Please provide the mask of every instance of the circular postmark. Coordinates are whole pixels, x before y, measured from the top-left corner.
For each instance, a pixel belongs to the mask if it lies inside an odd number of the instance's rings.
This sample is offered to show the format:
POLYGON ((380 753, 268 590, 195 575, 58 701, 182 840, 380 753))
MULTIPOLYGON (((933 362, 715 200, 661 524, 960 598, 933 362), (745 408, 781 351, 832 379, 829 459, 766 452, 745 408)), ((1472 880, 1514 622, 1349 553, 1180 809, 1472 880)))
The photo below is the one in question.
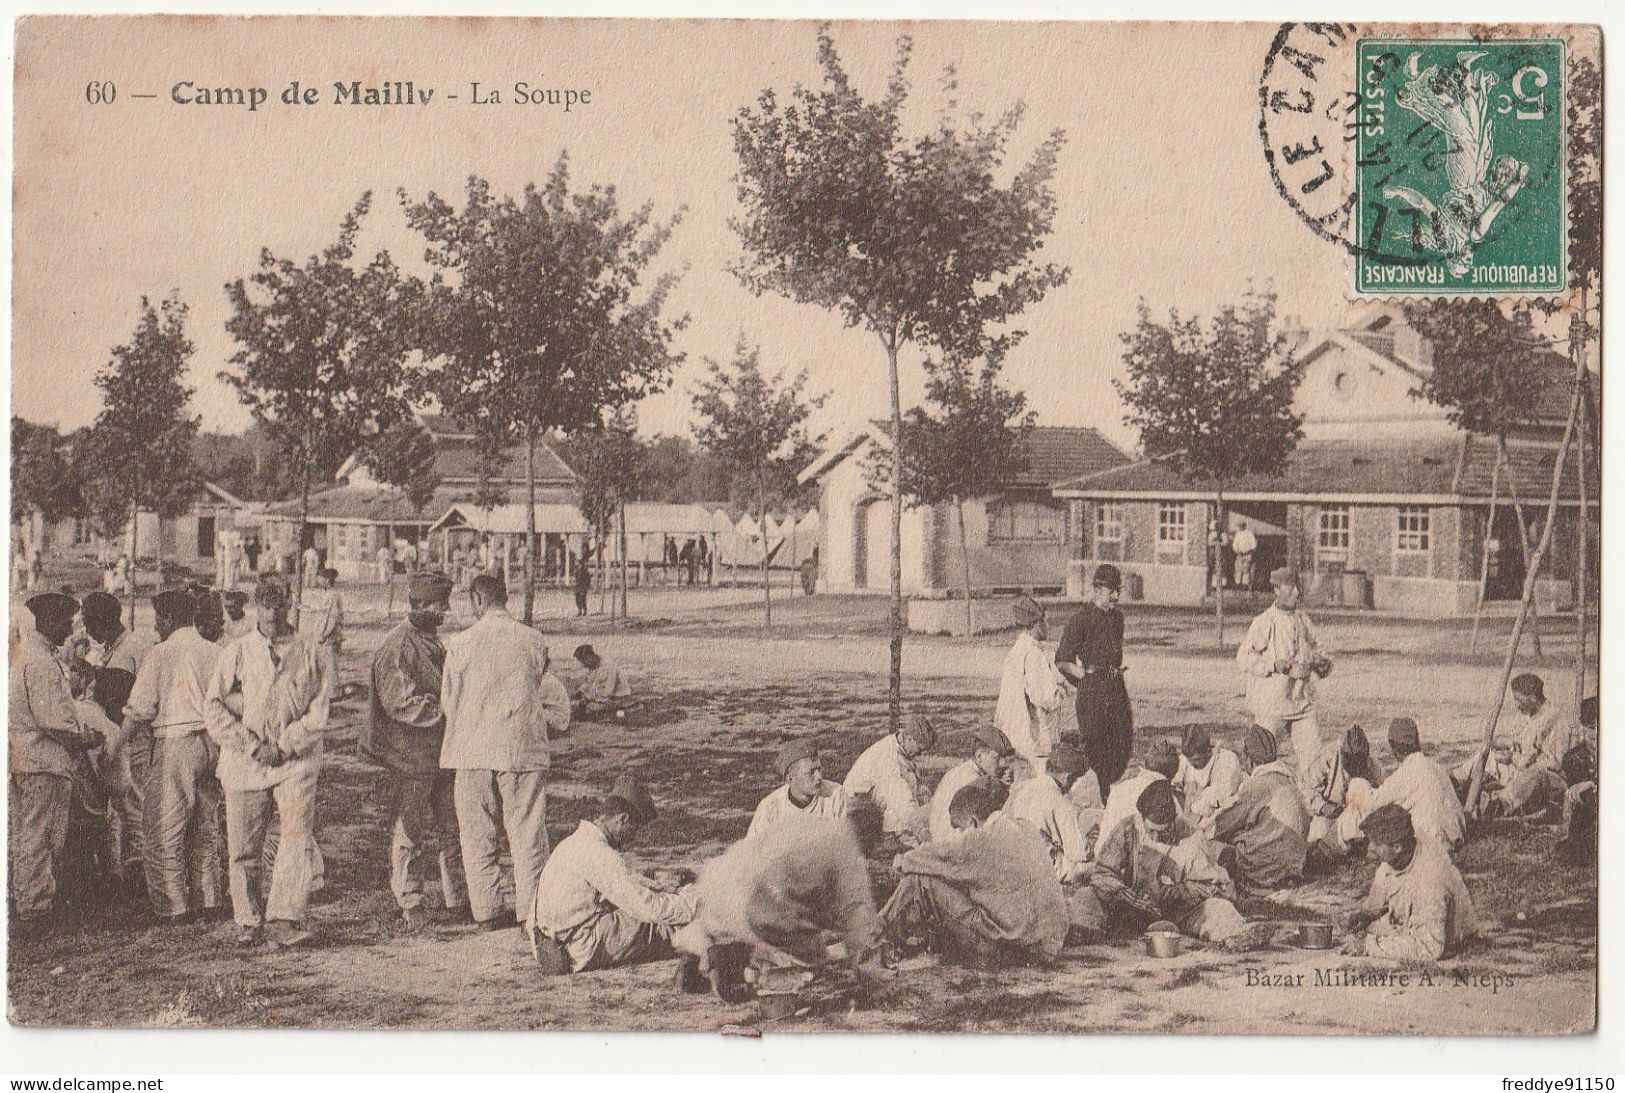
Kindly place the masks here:
POLYGON ((1354 251, 1359 247, 1352 233, 1354 197, 1348 168, 1350 143, 1358 121, 1360 100, 1353 87, 1358 26, 1350 23, 1284 23, 1276 32, 1263 67, 1259 88, 1259 131, 1274 187, 1302 221, 1321 238, 1354 251))
POLYGON ((1275 189, 1312 231, 1351 254, 1354 295, 1530 295, 1561 291, 1566 282, 1565 41, 1524 28, 1367 26, 1343 23, 1282 24, 1274 36, 1260 79, 1260 134, 1275 189))

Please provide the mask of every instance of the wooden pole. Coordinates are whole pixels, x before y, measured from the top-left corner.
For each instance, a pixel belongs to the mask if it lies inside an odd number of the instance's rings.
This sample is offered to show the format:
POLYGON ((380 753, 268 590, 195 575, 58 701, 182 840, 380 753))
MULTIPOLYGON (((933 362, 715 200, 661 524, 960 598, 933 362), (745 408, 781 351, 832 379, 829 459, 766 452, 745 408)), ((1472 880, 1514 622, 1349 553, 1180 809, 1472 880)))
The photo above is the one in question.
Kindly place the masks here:
POLYGON ((1483 607, 1487 596, 1487 583, 1489 575, 1490 545, 1494 536, 1494 521, 1499 495, 1499 486, 1504 454, 1498 446, 1496 459, 1492 473, 1492 484, 1482 552, 1480 577, 1470 638, 1469 653, 1475 655, 1483 607))
POLYGON ((1464 803, 1468 814, 1476 814, 1478 799, 1482 788, 1486 764, 1491 748, 1525 626, 1530 616, 1539 569, 1552 540, 1564 468, 1578 418, 1583 384, 1581 374, 1577 374, 1567 421, 1553 471, 1547 518, 1531 564, 1527 566, 1519 612, 1509 641, 1491 711, 1486 720, 1484 739, 1476 758, 1469 790, 1464 803))

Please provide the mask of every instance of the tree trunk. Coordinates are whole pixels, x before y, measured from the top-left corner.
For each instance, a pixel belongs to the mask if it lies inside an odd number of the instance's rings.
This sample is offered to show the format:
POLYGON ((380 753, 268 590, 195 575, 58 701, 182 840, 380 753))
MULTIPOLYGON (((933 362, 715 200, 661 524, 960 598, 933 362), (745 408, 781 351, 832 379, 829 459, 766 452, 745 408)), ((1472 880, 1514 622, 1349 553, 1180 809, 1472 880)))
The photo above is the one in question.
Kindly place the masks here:
POLYGON ((607 585, 608 568, 607 563, 607 552, 604 548, 607 535, 607 522, 600 522, 596 530, 597 557, 599 576, 599 614, 607 613, 608 594, 607 585))
POLYGON ((389 552, 389 560, 383 575, 387 588, 386 619, 392 619, 393 615, 394 581, 394 566, 393 527, 392 523, 385 523, 385 544, 389 552))
POLYGON ((139 509, 133 500, 130 509, 129 540, 129 566, 127 578, 128 612, 128 629, 134 631, 136 623, 137 547, 138 543, 137 526, 139 509))
POLYGON ((759 509, 759 524, 762 534, 762 561, 761 565, 762 583, 764 594, 764 611, 765 627, 770 635, 772 630, 771 607, 771 583, 769 577, 767 511, 765 504, 759 509))
POLYGON ((967 532, 962 498, 956 497, 954 501, 956 511, 959 534, 962 569, 963 589, 965 598, 966 636, 974 636, 975 632, 972 596, 972 587, 967 532))
POLYGON ((797 530, 799 522, 793 508, 789 516, 790 528, 789 543, 790 547, 789 570, 789 578, 787 582, 787 598, 793 599, 798 581, 799 573, 797 566, 797 530))
POLYGON ((1539 568, 1552 539, 1564 467, 1575 429, 1581 398, 1581 386, 1577 377, 1566 426, 1554 466, 1546 520, 1532 563, 1527 566, 1520 607, 1508 645, 1492 709, 1486 720, 1484 739, 1475 761, 1469 790, 1464 803, 1468 814, 1476 814, 1478 798, 1482 788, 1486 762, 1491 748, 1525 626, 1530 616, 1539 568))
POLYGON ((1480 579, 1470 637, 1469 655, 1475 655, 1483 606, 1487 597, 1487 588, 1491 551, 1490 545, 1494 535, 1494 521, 1499 495, 1500 476, 1503 464, 1503 454, 1499 448, 1492 473, 1492 486, 1483 546, 1480 579))
POLYGON ((1214 590, 1216 611, 1216 638, 1218 645, 1222 648, 1225 642, 1223 550, 1223 542, 1226 525, 1226 515, 1221 488, 1215 494, 1214 541, 1212 545, 1214 590))
POLYGON ((162 539, 163 521, 162 514, 155 511, 155 584, 154 589, 155 593, 163 587, 162 569, 163 555, 163 543, 162 539))
POLYGON ((629 617, 627 605, 628 579, 627 539, 626 522, 626 508, 624 500, 618 503, 618 543, 619 547, 621 580, 619 592, 619 600, 620 614, 623 621, 629 617))
POLYGON ((888 689, 888 716, 890 731, 895 732, 899 726, 901 714, 901 684, 903 633, 903 609, 901 575, 901 530, 903 506, 901 483, 903 473, 902 420, 896 331, 887 340, 891 413, 891 434, 892 450, 890 483, 892 507, 890 554, 890 603, 889 620, 890 654, 888 689))
POLYGON ((302 596, 304 573, 303 553, 308 519, 311 470, 311 461, 310 448, 307 442, 301 478, 301 500, 300 517, 296 533, 296 550, 292 618, 294 628, 298 627, 302 596))
MULTIPOLYGON (((1508 465, 1509 501, 1514 509, 1519 529, 1520 543, 1526 566, 1530 564, 1530 541, 1523 509, 1516 485, 1516 476, 1510 473, 1510 462, 1506 446, 1506 440, 1504 434, 1498 437, 1501 454, 1500 458, 1508 465)), ((1538 605, 1532 605, 1529 627, 1534 653, 1537 658, 1543 656, 1542 646, 1538 618, 1538 605)))
POLYGON ((1579 480, 1578 558, 1579 584, 1577 595, 1578 630, 1577 634, 1575 712, 1580 712, 1587 692, 1590 599, 1589 590, 1589 570, 1588 453, 1590 449, 1591 413, 1590 376, 1585 364, 1585 340, 1583 323, 1587 312, 1587 292, 1582 285, 1579 311, 1580 323, 1571 329, 1570 348, 1576 362, 1576 372, 1581 390, 1580 412, 1578 416, 1579 448, 1578 468, 1579 480))
MULTIPOLYGON (((536 436, 534 425, 527 424, 525 433, 527 462, 526 470, 527 508, 526 532, 528 545, 533 545, 536 538, 536 491, 535 468, 536 436)), ((532 625, 534 616, 535 594, 534 567, 535 562, 535 549, 526 549, 522 575, 525 583, 523 620, 526 625, 532 625)))

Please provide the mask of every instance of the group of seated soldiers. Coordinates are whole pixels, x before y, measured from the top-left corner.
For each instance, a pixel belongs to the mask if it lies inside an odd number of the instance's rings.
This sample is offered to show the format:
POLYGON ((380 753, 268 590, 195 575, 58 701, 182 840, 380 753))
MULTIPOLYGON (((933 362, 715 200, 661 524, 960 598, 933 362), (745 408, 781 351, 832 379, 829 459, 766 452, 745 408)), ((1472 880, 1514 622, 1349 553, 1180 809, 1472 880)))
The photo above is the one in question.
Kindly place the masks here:
MULTIPOLYGON (((1397 767, 1385 776, 1362 729, 1350 726, 1310 764, 1288 764, 1273 733, 1255 725, 1245 734, 1240 754, 1214 742, 1200 725, 1186 729, 1180 744, 1154 739, 1139 770, 1113 784, 1103 802, 1083 749, 1064 739, 1036 770, 990 724, 976 728, 972 755, 946 771, 933 793, 922 782, 918 761, 937 745, 932 722, 915 714, 856 759, 844 784, 825 778, 823 758, 811 739, 792 740, 777 753, 778 786, 755 808, 746 837, 702 868, 695 883, 650 883, 620 856, 657 814, 648 790, 629 776, 618 779, 594 816, 557 847, 541 874, 526 929, 539 962, 552 973, 579 972, 663 955, 679 955, 678 986, 735 1000, 749 995, 745 969, 816 968, 839 955, 864 978, 875 978, 898 959, 929 949, 941 959, 981 967, 1052 963, 1066 946, 1121 938, 1149 929, 1174 930, 1234 952, 1266 944, 1276 923, 1248 920, 1237 905, 1300 881, 1307 870, 1366 853, 1380 863, 1364 902, 1343 921, 1346 953, 1415 961, 1442 959, 1478 929, 1472 901, 1451 857, 1467 834, 1460 789, 1448 771, 1423 753, 1415 721, 1396 717, 1386 738, 1397 767), (877 910, 868 862, 879 855, 896 885, 877 910)), ((1532 799, 1524 753, 1547 745, 1525 730, 1506 755, 1490 759, 1488 800, 1532 799)), ((1556 774, 1536 791, 1574 811, 1588 786, 1594 810, 1595 780, 1589 769, 1556 774)), ((1530 693, 1532 677, 1519 677, 1517 694, 1530 693)))

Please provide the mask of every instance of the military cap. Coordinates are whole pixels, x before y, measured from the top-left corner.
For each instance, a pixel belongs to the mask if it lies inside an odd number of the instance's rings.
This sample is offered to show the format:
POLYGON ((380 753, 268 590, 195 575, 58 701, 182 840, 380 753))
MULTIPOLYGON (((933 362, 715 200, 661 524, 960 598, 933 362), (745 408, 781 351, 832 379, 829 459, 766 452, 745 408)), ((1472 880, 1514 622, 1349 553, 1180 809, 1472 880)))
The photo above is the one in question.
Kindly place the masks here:
POLYGON ((1414 826, 1409 812, 1402 806, 1396 803, 1388 803, 1374 810, 1362 821, 1361 828, 1369 840, 1387 843, 1400 843, 1414 840, 1414 826))
POLYGON ((102 620, 117 621, 121 614, 122 606, 117 598, 102 590, 96 590, 86 594, 78 608, 87 620, 102 620))
POLYGON ((996 752, 1002 757, 1013 755, 1014 750, 1006 736, 994 725, 990 723, 981 723, 972 731, 978 746, 987 748, 996 752))
POLYGON ((800 760, 817 756, 818 752, 816 741, 810 737, 801 737, 790 741, 780 747, 776 755, 775 766, 781 777, 787 774, 790 768, 800 760))
POLYGON ((198 602, 198 596, 186 589, 173 588, 161 591, 154 595, 152 600, 155 613, 168 619, 177 619, 184 622, 192 619, 196 613, 198 602))
POLYGON ((1053 773, 1081 775, 1091 770, 1087 756, 1082 750, 1066 742, 1056 744, 1047 760, 1047 769, 1053 773))
POLYGON ((606 809, 610 802, 617 802, 624 805, 631 816, 641 824, 651 823, 656 817, 656 808, 651 795, 645 786, 633 776, 623 775, 615 779, 606 801, 606 809))
POLYGON ((81 607, 73 597, 57 592, 48 592, 33 596, 26 601, 26 605, 37 621, 64 620, 70 619, 81 607))
POLYGON ((1173 822, 1177 814, 1174 792, 1171 783, 1164 779, 1157 779, 1149 784, 1139 795, 1136 806, 1138 811, 1148 824, 1158 827, 1164 827, 1173 822))
POLYGON ((411 602, 423 604, 448 600, 454 584, 448 576, 439 570, 426 569, 413 573, 409 581, 408 596, 411 602))
POLYGON ((1019 626, 1025 628, 1034 625, 1045 617, 1044 608, 1034 599, 1028 595, 1022 595, 1016 599, 1012 606, 1012 613, 1015 623, 1019 626))
POLYGON ((1351 726, 1345 731, 1340 746, 1343 754, 1352 756, 1369 755, 1369 742, 1361 726, 1357 724, 1351 726))
POLYGON ((1185 727, 1182 739, 1181 750, 1188 756, 1197 756, 1209 754, 1213 748, 1210 733, 1205 726, 1198 724, 1193 724, 1185 727))
POLYGON ((1288 585, 1302 589, 1299 573, 1291 566, 1282 566, 1272 570, 1270 577, 1270 587, 1279 588, 1288 585))
POLYGON ((1149 743, 1143 766, 1147 769, 1171 778, 1179 769, 1179 751, 1170 739, 1156 738, 1149 743))
POLYGON ((1274 762, 1278 756, 1278 745, 1275 735, 1269 730, 1259 725, 1255 724, 1249 728, 1244 741, 1244 754, 1255 766, 1274 762))
POLYGON ((925 746, 930 746, 936 739, 936 731, 932 722, 922 714, 910 714, 899 727, 899 736, 908 735, 918 741, 925 746))
POLYGON ((284 578, 277 574, 264 574, 257 581, 254 592, 254 602, 258 605, 274 608, 287 608, 291 602, 291 594, 287 583, 284 578))
POLYGON ((579 645, 574 649, 573 658, 579 661, 583 661, 588 658, 598 657, 596 651, 590 643, 584 643, 579 645))
POLYGON ((1095 568, 1092 579, 1092 585, 1120 592, 1122 583, 1121 573, 1117 566, 1110 563, 1103 563, 1095 568))
POLYGON ((1407 754, 1419 750, 1420 746, 1418 725, 1414 720, 1408 717, 1397 717, 1390 722, 1388 737, 1390 747, 1397 751, 1404 750, 1407 754))
POLYGON ((1542 678, 1533 673, 1521 673, 1511 681, 1512 692, 1544 700, 1544 684, 1542 678))

